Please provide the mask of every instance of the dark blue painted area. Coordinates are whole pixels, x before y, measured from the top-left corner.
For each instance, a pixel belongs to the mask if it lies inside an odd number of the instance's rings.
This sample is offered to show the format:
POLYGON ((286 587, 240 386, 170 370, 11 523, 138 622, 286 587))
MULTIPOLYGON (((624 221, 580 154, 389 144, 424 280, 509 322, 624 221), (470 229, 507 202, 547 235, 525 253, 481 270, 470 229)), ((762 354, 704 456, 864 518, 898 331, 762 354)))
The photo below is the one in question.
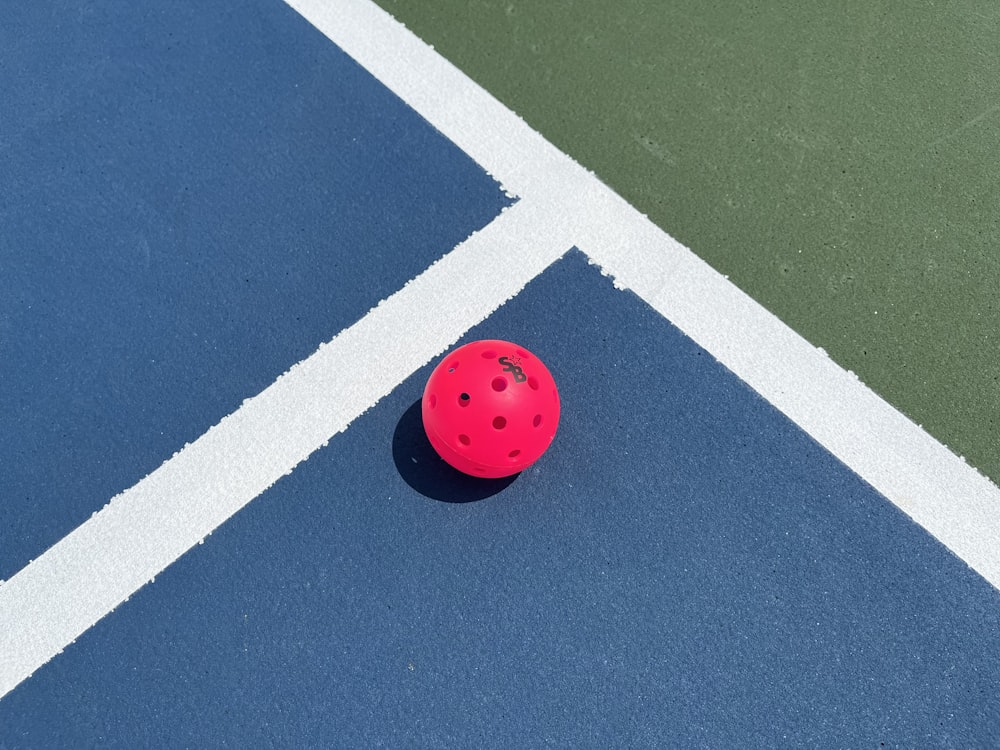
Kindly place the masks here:
POLYGON ((0 287, 0 579, 7 577, 182 447, 492 218, 510 201, 491 178, 282 2, 88 2, 22 3, 6 7, 0 29, 0 287))
POLYGON ((8 746, 143 746, 536 747, 996 747, 1000 741, 1000 594, 633 295, 621 292, 573 252, 466 338, 512 338, 543 357, 559 382, 564 416, 554 445, 538 464, 504 486, 475 495, 444 466, 400 471, 408 460, 429 461, 410 411, 431 368, 425 368, 60 656, 0 703, 8 746))

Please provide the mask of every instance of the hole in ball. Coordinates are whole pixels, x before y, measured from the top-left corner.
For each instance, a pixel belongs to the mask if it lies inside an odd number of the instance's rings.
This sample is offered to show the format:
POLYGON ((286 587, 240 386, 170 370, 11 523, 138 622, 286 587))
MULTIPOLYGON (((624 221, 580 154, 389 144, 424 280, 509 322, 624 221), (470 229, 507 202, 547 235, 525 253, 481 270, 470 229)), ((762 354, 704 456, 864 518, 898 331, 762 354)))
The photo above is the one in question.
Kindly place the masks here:
POLYGON ((496 376, 492 381, 492 387, 494 391, 500 392, 504 391, 507 387, 508 383, 506 378, 502 376, 496 376))
POLYGON ((539 427, 542 423, 543 419, 541 414, 536 414, 533 419, 532 423, 535 428, 539 427))
POLYGON ((535 391, 539 390, 540 385, 538 380, 535 376, 530 376, 527 381, 530 388, 535 391))
POLYGON ((471 440, 469 436, 461 433, 458 437, 459 442, 464 446, 468 446, 471 444, 471 440))
POLYGON ((459 406, 465 407, 469 405, 471 398, 469 394, 462 392, 459 397, 459 406))
POLYGON ((515 458, 520 455, 521 451, 520 449, 514 449, 507 454, 511 458, 515 458))
POLYGON ((497 355, 496 351, 489 349, 482 352, 481 355, 483 358, 490 359, 496 359, 497 355))
POLYGON ((521 349, 516 349, 515 352, 518 357, 523 358, 528 358, 530 355, 525 351, 521 349))
POLYGON ((436 408, 437 398, 435 394, 431 394, 429 397, 428 402, 430 409, 436 408))
POLYGON ((506 427, 507 421, 505 417, 501 416, 498 416, 494 418, 492 423, 494 428, 498 430, 502 430, 506 427))
POLYGON ((453 360, 449 365, 448 372, 451 373, 455 372, 458 368, 460 363, 458 360, 453 360))

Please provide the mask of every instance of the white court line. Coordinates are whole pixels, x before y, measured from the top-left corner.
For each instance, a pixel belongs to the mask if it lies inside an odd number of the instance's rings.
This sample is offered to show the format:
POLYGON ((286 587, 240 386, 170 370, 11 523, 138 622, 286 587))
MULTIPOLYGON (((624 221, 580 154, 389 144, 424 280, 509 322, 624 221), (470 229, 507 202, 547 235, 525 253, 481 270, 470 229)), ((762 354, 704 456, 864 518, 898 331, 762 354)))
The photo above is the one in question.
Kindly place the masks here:
POLYGON ((522 199, 455 250, 126 492, 0 587, 0 698, 260 493, 527 284, 572 245, 578 245, 622 286, 637 293, 965 560, 993 585, 1000 589, 1000 491, 645 218, 368 0, 293 0, 297 10, 522 199), (343 361, 354 361, 354 378, 344 378, 343 361))
POLYGON ((776 318, 534 131, 528 125, 369 0, 286 0, 313 24, 509 188, 528 200, 549 204, 551 216, 571 221, 574 243, 616 280, 617 287, 631 289, 785 414, 1000 590, 1000 489, 776 318))
POLYGON ((592 209, 581 220, 590 224, 577 230, 577 246, 614 278, 617 286, 632 290, 699 344, 992 584, 1000 590, 1000 489, 858 380, 694 255, 611 194, 606 212, 592 209))
POLYGON ((483 320, 569 249, 570 242, 541 207, 518 202, 336 337, 131 488, 112 499, 110 503, 0 587, 0 697, 6 694, 201 540, 346 427, 418 369, 452 345, 474 324, 483 320))

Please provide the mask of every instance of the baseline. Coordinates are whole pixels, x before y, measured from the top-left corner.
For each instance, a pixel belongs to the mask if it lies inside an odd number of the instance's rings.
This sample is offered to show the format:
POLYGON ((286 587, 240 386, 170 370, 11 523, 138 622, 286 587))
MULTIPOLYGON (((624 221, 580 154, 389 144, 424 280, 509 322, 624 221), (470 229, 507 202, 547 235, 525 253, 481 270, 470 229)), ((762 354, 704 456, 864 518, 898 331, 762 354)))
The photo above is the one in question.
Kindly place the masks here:
POLYGON ((616 280, 617 286, 634 291, 861 476, 1000 590, 1000 489, 787 326, 605 186, 596 177, 546 141, 526 123, 370 0, 286 0, 291 6, 471 156, 509 190, 549 205, 551 216, 573 223, 575 243, 616 280))

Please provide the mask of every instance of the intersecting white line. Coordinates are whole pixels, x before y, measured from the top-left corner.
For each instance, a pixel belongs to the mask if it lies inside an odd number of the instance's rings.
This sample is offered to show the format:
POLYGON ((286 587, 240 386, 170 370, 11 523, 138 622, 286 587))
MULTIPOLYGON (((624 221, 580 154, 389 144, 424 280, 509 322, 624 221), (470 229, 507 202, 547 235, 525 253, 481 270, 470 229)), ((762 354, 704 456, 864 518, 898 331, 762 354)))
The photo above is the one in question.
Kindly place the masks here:
POLYGON ((369 0, 288 0, 294 8, 492 174, 520 201, 202 436, 0 586, 0 697, 6 694, 207 535, 324 444, 414 372, 518 292, 573 245, 581 249, 622 287, 634 291, 952 550, 995 587, 1000 588, 1000 490, 657 227, 369 0), (344 377, 345 359, 354 360, 354 377, 344 377))
POLYGON ((458 340, 471 326, 487 317, 571 247, 568 237, 541 207, 518 202, 352 325, 140 481, 0 586, 0 698, 209 534, 336 435, 418 369, 458 340), (346 362, 354 376, 345 376, 346 362))

